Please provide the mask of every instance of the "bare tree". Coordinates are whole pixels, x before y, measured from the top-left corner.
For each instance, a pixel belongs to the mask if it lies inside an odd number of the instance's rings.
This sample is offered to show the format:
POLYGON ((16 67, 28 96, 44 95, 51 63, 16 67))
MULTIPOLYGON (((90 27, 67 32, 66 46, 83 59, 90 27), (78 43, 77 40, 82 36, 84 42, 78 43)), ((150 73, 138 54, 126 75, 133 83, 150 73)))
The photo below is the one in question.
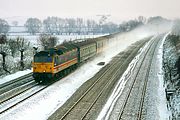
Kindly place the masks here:
POLYGON ((25 66, 24 59, 24 53, 26 49, 27 51, 28 46, 29 48, 30 42, 26 42, 24 38, 18 37, 16 38, 17 42, 17 47, 20 53, 20 70, 24 70, 25 66))
POLYGON ((141 21, 135 20, 130 20, 126 22, 123 22, 123 23, 119 25, 119 31, 124 32, 130 31, 131 30, 137 27, 138 26, 142 25, 143 23, 141 21))
POLYGON ((0 44, 5 44, 7 41, 7 39, 6 35, 0 35, 0 44))
POLYGON ((51 35, 56 34, 60 34, 61 30, 62 25, 63 27, 63 22, 64 22, 61 18, 55 17, 49 17, 43 21, 44 28, 46 33, 50 33, 51 35))
POLYGON ((18 49, 18 44, 19 44, 17 40, 13 39, 10 39, 8 43, 11 50, 11 54, 14 58, 16 52, 20 49, 18 49))
POLYGON ((67 30, 68 28, 67 32, 70 34, 76 31, 75 29, 76 27, 76 23, 75 25, 76 21, 76 20, 72 18, 68 19, 66 19, 67 23, 67 30))
POLYGON ((118 32, 118 25, 114 23, 110 22, 107 23, 102 26, 102 32, 105 33, 113 33, 118 32))
POLYGON ((13 20, 12 25, 17 26, 18 25, 18 21, 14 21, 13 20))
POLYGON ((177 19, 173 21, 173 24, 171 34, 178 36, 180 36, 180 19, 177 19))
POLYGON ((7 21, 6 21, 2 19, 0 19, 0 33, 1 33, 5 34, 9 31, 10 27, 7 21))
POLYGON ((39 37, 38 42, 40 43, 44 50, 50 48, 54 47, 57 43, 57 37, 52 36, 47 34, 41 34, 39 37))
POLYGON ((83 23, 83 19, 81 18, 77 18, 76 21, 77 32, 80 36, 81 31, 82 33, 83 23))
POLYGON ((143 16, 139 16, 138 19, 138 21, 142 23, 146 23, 146 18, 143 16))
POLYGON ((65 19, 59 18, 58 17, 57 24, 57 32, 55 32, 59 35, 62 34, 64 30, 63 30, 65 27, 65 23, 66 25, 65 19))
POLYGON ((48 44, 48 40, 49 36, 48 34, 40 34, 40 35, 37 41, 38 41, 38 43, 44 48, 42 49, 47 49, 48 44))
POLYGON ((49 42, 49 46, 50 48, 54 47, 57 43, 57 39, 58 41, 57 37, 53 36, 50 36, 48 40, 49 42))
POLYGON ((0 35, 0 42, 1 40, 0 47, 0 54, 1 54, 3 59, 2 64, 3 70, 9 73, 10 73, 7 69, 6 63, 6 59, 5 58, 7 54, 8 53, 5 53, 9 51, 7 45, 6 46, 7 40, 7 39, 6 35, 0 35))
POLYGON ((24 49, 25 51, 26 47, 26 46, 30 46, 28 44, 30 43, 25 43, 25 42, 24 38, 17 37, 16 39, 12 39, 8 40, 8 44, 11 51, 11 55, 14 57, 16 52, 21 51, 21 49, 24 49))
POLYGON ((88 20, 86 21, 81 18, 75 18, 77 19, 71 18, 66 18, 66 19, 55 17, 50 17, 46 18, 43 22, 44 32, 48 34, 55 35, 55 34, 58 35, 63 33, 63 32, 67 34, 76 33, 80 34, 85 33, 89 33, 89 32, 94 34, 95 33, 109 31, 106 33, 111 33, 115 31, 117 31, 117 27, 118 25, 114 23, 110 22, 107 23, 106 21, 108 16, 102 16, 98 24, 95 20, 88 20), (112 31, 110 31, 106 30, 108 29, 112 31))
POLYGON ((87 31, 94 34, 96 30, 97 26, 97 25, 96 21, 92 20, 89 20, 89 18, 86 22, 88 30, 87 28, 87 31))
POLYGON ((39 19, 35 18, 30 18, 26 21, 25 26, 26 27, 28 32, 34 35, 36 33, 40 32, 42 25, 41 21, 39 19))
POLYGON ((7 73, 11 73, 7 70, 6 62, 6 59, 5 58, 7 54, 5 52, 1 51, 0 53, 2 56, 3 60, 2 64, 4 72, 5 70, 7 73))

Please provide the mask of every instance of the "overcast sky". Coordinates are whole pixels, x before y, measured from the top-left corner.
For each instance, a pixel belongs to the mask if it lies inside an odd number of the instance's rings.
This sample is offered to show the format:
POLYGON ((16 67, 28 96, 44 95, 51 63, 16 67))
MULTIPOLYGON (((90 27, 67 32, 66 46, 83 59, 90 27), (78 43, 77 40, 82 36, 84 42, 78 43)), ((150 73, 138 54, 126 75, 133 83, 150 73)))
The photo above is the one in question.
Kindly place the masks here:
POLYGON ((55 16, 64 17, 79 17, 86 18, 84 17, 92 18, 96 17, 96 15, 106 14, 110 14, 111 18, 109 19, 124 20, 134 18, 135 18, 140 15, 147 17, 154 16, 162 16, 168 18, 175 18, 179 17, 180 19, 180 0, 0 0, 0 18, 6 18, 14 16, 37 17, 55 16))

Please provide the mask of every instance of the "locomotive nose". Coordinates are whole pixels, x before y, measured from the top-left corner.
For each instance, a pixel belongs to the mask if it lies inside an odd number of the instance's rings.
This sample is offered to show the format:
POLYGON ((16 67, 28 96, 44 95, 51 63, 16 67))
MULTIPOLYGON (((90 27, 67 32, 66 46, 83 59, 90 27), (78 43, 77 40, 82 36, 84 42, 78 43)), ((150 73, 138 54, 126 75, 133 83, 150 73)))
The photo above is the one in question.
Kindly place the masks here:
POLYGON ((52 63, 45 63, 47 64, 43 63, 34 63, 33 67, 33 71, 39 73, 51 73, 52 71, 52 67, 53 69, 52 63))

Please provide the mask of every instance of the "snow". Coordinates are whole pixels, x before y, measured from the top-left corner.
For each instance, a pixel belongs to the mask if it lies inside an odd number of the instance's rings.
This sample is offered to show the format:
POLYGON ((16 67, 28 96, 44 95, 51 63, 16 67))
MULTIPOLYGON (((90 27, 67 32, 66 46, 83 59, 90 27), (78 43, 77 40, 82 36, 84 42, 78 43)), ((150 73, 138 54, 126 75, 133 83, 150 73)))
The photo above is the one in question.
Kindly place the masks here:
POLYGON ((7 119, 12 119, 25 120, 23 119, 30 120, 35 119, 39 120, 43 119, 47 119, 48 116, 55 110, 60 106, 74 93, 76 89, 82 85, 85 81, 93 76, 101 67, 93 63, 97 61, 92 61, 90 62, 82 67, 81 67, 73 73, 71 74, 67 77, 59 81, 55 84, 51 86, 44 91, 37 95, 33 98, 30 99, 26 102, 19 106, 20 107, 10 113, 12 115, 10 116, 8 115, 4 118, 7 119), (83 76, 79 76, 79 74, 83 74, 83 76), (13 118, 12 116, 13 114, 13 118))
POLYGON ((173 21, 172 32, 171 34, 176 35, 180 35, 180 19, 177 19, 173 21))
POLYGON ((38 94, 24 102, 20 104, 15 108, 1 115, 0 114, 0 119, 7 120, 11 119, 12 120, 40 120, 44 120, 48 118, 52 113, 65 103, 80 86, 99 71, 102 67, 103 66, 98 66, 97 63, 104 61, 106 64, 111 60, 113 56, 117 55, 119 52, 123 50, 128 46, 136 41, 152 35, 155 34, 155 33, 151 27, 150 33, 147 29, 145 31, 143 27, 140 28, 135 30, 128 33, 121 34, 113 39, 119 40, 118 41, 116 45, 118 46, 114 47, 113 47, 102 55, 98 56, 92 60, 90 60, 79 68, 77 70, 66 77, 57 82, 38 94))
MULTIPOLYGON (((140 51, 142 52, 138 54, 129 65, 127 69, 119 80, 119 81, 116 86, 112 93, 107 102, 100 113, 97 119, 98 120, 108 120, 111 113, 116 102, 121 94, 129 76, 127 75, 132 71, 140 56, 140 55, 143 51, 143 49, 145 49, 148 44, 146 44, 146 46, 140 51)), ((157 59, 159 64, 158 65, 156 71, 156 72, 159 71, 159 74, 157 74, 159 82, 158 94, 157 101, 157 113, 160 114, 156 116, 159 116, 159 120, 167 120, 169 115, 167 108, 165 93, 165 89, 163 85, 163 77, 162 62, 163 48, 163 44, 165 40, 169 33, 165 35, 159 48, 158 51, 157 59)), ((153 37, 152 39, 154 39, 153 37)))
POLYGON ((179 83, 179 76, 177 66, 177 62, 179 55, 178 57, 178 52, 177 52, 179 48, 177 39, 175 39, 172 37, 173 31, 171 33, 165 41, 164 46, 163 44, 164 50, 163 62, 164 74, 164 78, 165 86, 167 91, 171 90, 172 92, 171 91, 172 95, 168 94, 170 92, 167 92, 167 94, 168 102, 167 100, 168 105, 168 109, 171 113, 170 114, 170 120, 173 119, 173 120, 175 119, 179 120, 180 118, 180 96, 179 92, 180 94, 178 87, 179 89, 178 81, 179 83), (174 45, 174 40, 177 41, 174 45), (172 70, 170 71, 169 72, 169 67, 172 70), (171 73, 171 77, 170 79, 170 75, 171 73))
POLYGON ((174 93, 175 94, 171 97, 170 104, 170 108, 168 109, 170 109, 172 114, 171 115, 171 119, 175 119, 179 120, 180 118, 180 114, 179 116, 180 110, 180 96, 178 92, 174 93))
POLYGON ((143 47, 144 48, 140 50, 136 56, 131 62, 126 70, 123 74, 121 78, 118 81, 118 82, 113 91, 107 102, 100 113, 97 119, 100 120, 108 120, 111 113, 115 104, 116 103, 124 88, 127 81, 127 79, 131 76, 129 76, 132 71, 136 65, 136 64, 138 61, 141 55, 147 47, 149 43, 147 44, 143 47))
POLYGON ((11 26, 9 32, 8 30, 8 34, 15 32, 18 33, 26 32, 26 28, 23 26, 11 26))
POLYGON ((170 114, 167 109, 167 105, 166 101, 167 103, 165 92, 164 82, 163 75, 162 59, 163 57, 163 44, 166 38, 170 33, 167 33, 164 37, 158 51, 157 59, 159 64, 158 63, 157 70, 158 72, 159 70, 158 78, 159 82, 158 95, 157 100, 158 98, 158 103, 159 103, 157 107, 158 107, 159 119, 160 120, 168 120, 168 118, 170 114))
POLYGON ((6 82, 10 81, 19 77, 27 74, 32 72, 32 70, 28 69, 27 70, 21 71, 19 71, 13 74, 5 76, 6 77, 1 77, 0 80, 0 84, 2 84, 6 82))

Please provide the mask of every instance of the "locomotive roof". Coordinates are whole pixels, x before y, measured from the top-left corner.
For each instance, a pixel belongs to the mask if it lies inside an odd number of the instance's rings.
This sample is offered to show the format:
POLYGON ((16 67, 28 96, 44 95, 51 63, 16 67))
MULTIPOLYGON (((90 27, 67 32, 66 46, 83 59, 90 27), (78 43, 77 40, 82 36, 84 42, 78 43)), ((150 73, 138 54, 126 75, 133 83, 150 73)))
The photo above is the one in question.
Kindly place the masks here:
POLYGON ((41 51, 36 53, 35 56, 48 56, 48 55, 52 56, 52 53, 51 52, 46 50, 47 51, 41 51))
POLYGON ((87 39, 89 40, 85 40, 80 42, 73 42, 74 45, 79 47, 82 46, 88 45, 94 43, 95 43, 95 41, 91 39, 87 39))
POLYGON ((75 49, 77 48, 73 45, 69 43, 64 43, 62 44, 57 46, 53 48, 50 48, 46 50, 38 52, 37 54, 36 52, 36 56, 46 55, 50 55, 51 56, 56 53, 56 54, 60 55, 66 52, 70 51, 74 49, 75 49))
POLYGON ((69 43, 64 43, 62 44, 57 46, 53 48, 56 53, 58 54, 62 54, 66 52, 70 51, 74 49, 75 49, 77 48, 73 45, 69 43))

